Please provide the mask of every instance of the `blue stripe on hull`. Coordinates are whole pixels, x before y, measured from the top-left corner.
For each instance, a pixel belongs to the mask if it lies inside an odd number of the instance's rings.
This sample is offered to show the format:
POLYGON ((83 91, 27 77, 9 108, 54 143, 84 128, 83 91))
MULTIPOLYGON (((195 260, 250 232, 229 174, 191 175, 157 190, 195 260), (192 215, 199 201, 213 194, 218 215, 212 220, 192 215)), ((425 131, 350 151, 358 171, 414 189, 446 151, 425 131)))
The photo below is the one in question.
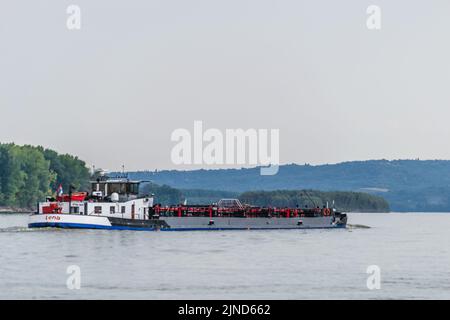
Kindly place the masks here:
MULTIPOLYGON (((124 226, 106 226, 90 224, 64 223, 31 223, 27 226, 30 228, 42 228, 51 227, 55 228, 78 229, 92 229, 115 230, 123 230, 146 231, 156 231, 156 228, 140 228, 124 226)), ((209 231, 232 230, 290 230, 297 229, 295 230, 328 229, 334 229, 345 228, 345 225, 337 225, 335 226, 311 227, 297 227, 275 228, 256 227, 254 228, 192 228, 172 228, 160 229, 160 231, 209 231)))
POLYGON ((146 231, 154 231, 157 229, 153 228, 142 228, 122 226, 106 226, 90 224, 65 223, 31 223, 27 226, 30 228, 42 228, 51 227, 55 228, 78 229, 92 229, 115 230, 125 230, 146 231))

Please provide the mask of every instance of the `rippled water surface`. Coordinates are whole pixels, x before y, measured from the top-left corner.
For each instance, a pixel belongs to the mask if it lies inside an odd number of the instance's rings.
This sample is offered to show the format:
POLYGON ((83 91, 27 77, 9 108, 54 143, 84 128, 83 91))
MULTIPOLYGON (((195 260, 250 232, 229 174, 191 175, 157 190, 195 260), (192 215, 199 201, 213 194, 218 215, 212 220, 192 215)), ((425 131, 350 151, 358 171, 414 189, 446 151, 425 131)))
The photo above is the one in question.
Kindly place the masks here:
POLYGON ((237 231, 153 232, 80 230, 39 230, 26 228, 28 216, 16 214, 0 214, 0 299, 24 298, 29 299, 288 299, 333 298, 341 299, 442 298, 450 299, 450 214, 356 214, 349 214, 349 224, 370 226, 370 229, 356 227, 343 230, 322 230, 237 231), (366 283, 368 275, 366 271, 369 265, 378 265, 381 270, 381 290, 368 290, 366 283), (72 265, 79 266, 81 271, 81 288, 73 291, 67 288, 67 268, 72 265))

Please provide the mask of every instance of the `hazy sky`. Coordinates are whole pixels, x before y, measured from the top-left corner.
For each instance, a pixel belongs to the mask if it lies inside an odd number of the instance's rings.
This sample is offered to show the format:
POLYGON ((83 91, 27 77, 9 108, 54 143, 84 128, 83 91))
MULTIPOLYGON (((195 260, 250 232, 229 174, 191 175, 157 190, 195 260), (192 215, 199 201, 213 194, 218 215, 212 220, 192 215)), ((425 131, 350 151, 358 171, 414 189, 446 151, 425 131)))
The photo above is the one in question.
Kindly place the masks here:
POLYGON ((175 128, 193 129, 193 120, 202 120, 206 128, 280 128, 280 157, 282 163, 333 163, 342 161, 387 158, 450 159, 450 0, 411 1, 317 0, 312 1, 286 0, 119 0, 39 0, 0 0, 0 141, 40 145, 73 154, 99 167, 118 170, 123 162, 127 169, 179 168, 170 161, 170 152, 174 144, 169 137, 175 128), (382 27, 380 31, 368 30, 366 8, 373 3, 382 9, 382 27), (71 3, 81 7, 81 30, 71 31, 66 28, 67 8, 71 3))

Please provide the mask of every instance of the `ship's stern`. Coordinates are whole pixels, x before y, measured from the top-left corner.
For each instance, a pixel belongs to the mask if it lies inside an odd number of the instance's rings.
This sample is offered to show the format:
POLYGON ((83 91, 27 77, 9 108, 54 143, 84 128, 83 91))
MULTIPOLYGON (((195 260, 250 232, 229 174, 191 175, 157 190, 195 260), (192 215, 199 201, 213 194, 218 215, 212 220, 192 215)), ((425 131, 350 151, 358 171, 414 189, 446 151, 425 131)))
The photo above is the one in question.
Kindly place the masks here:
POLYGON ((342 228, 346 228, 347 222, 347 218, 348 220, 347 214, 338 212, 336 212, 334 217, 335 219, 335 221, 334 222, 336 227, 342 228))

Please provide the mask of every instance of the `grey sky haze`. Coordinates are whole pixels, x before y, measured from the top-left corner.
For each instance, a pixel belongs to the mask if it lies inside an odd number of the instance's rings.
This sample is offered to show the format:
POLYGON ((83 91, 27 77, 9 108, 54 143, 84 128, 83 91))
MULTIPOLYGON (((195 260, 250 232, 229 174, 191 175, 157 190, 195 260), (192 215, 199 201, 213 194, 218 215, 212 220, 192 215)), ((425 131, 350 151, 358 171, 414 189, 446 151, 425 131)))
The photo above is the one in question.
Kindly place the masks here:
POLYGON ((221 0, 130 0, 12 1, 0 0, 0 142, 41 145, 79 156, 89 164, 117 170, 124 163, 129 170, 183 168, 171 164, 170 152, 174 144, 169 137, 176 127, 192 130, 194 120, 202 120, 206 128, 280 128, 280 158, 282 163, 332 163, 351 160, 411 158, 450 159, 450 4, 449 0, 409 1, 317 0, 313 1, 221 0), (366 8, 374 3, 382 9, 382 27, 380 31, 368 30, 366 8), (71 31, 66 28, 67 8, 71 3, 81 7, 81 30, 71 31))

